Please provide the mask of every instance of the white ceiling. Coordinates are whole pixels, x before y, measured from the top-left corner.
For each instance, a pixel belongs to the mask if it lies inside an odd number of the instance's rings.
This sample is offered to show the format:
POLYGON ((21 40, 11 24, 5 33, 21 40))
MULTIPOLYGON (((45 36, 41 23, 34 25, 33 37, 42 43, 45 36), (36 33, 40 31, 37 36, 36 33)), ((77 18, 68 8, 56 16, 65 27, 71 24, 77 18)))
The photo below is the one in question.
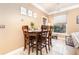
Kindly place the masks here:
POLYGON ((79 3, 34 3, 33 5, 40 9, 41 10, 49 15, 51 14, 60 12, 65 11, 72 9, 77 8, 79 7, 79 3))

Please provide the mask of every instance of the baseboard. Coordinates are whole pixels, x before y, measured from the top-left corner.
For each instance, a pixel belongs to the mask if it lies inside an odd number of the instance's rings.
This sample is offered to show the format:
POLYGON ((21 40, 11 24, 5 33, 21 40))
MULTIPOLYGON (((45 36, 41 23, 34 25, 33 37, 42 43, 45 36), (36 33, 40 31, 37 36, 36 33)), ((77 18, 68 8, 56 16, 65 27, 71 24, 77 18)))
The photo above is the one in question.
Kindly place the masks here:
POLYGON ((19 48, 10 52, 4 55, 13 55, 19 51, 23 51, 23 47, 22 47, 20 48, 19 48))

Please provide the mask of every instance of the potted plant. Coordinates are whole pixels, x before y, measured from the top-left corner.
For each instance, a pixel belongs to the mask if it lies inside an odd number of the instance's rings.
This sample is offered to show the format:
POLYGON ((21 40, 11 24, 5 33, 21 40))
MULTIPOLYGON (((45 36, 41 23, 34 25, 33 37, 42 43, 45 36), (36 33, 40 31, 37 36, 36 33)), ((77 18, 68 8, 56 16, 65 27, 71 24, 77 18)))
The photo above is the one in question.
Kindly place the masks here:
POLYGON ((34 23, 32 21, 30 24, 32 29, 34 29, 34 23))

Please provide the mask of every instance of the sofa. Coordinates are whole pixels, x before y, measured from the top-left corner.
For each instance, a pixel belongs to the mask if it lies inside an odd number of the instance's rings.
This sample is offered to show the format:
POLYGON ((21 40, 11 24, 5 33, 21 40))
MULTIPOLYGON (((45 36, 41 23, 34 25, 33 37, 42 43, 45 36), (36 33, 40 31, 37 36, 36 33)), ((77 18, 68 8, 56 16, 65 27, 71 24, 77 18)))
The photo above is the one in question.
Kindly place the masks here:
POLYGON ((79 32, 75 32, 71 33, 72 40, 74 44, 75 49, 76 48, 79 48, 79 32))

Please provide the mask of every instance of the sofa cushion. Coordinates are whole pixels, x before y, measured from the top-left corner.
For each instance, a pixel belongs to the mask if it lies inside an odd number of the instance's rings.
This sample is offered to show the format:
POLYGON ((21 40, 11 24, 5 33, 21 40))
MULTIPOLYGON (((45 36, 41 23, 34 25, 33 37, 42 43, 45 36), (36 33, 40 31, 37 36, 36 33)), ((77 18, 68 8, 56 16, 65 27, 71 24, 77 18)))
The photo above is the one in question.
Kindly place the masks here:
POLYGON ((78 48, 79 46, 79 32, 74 32, 71 34, 73 42, 75 47, 78 48))

